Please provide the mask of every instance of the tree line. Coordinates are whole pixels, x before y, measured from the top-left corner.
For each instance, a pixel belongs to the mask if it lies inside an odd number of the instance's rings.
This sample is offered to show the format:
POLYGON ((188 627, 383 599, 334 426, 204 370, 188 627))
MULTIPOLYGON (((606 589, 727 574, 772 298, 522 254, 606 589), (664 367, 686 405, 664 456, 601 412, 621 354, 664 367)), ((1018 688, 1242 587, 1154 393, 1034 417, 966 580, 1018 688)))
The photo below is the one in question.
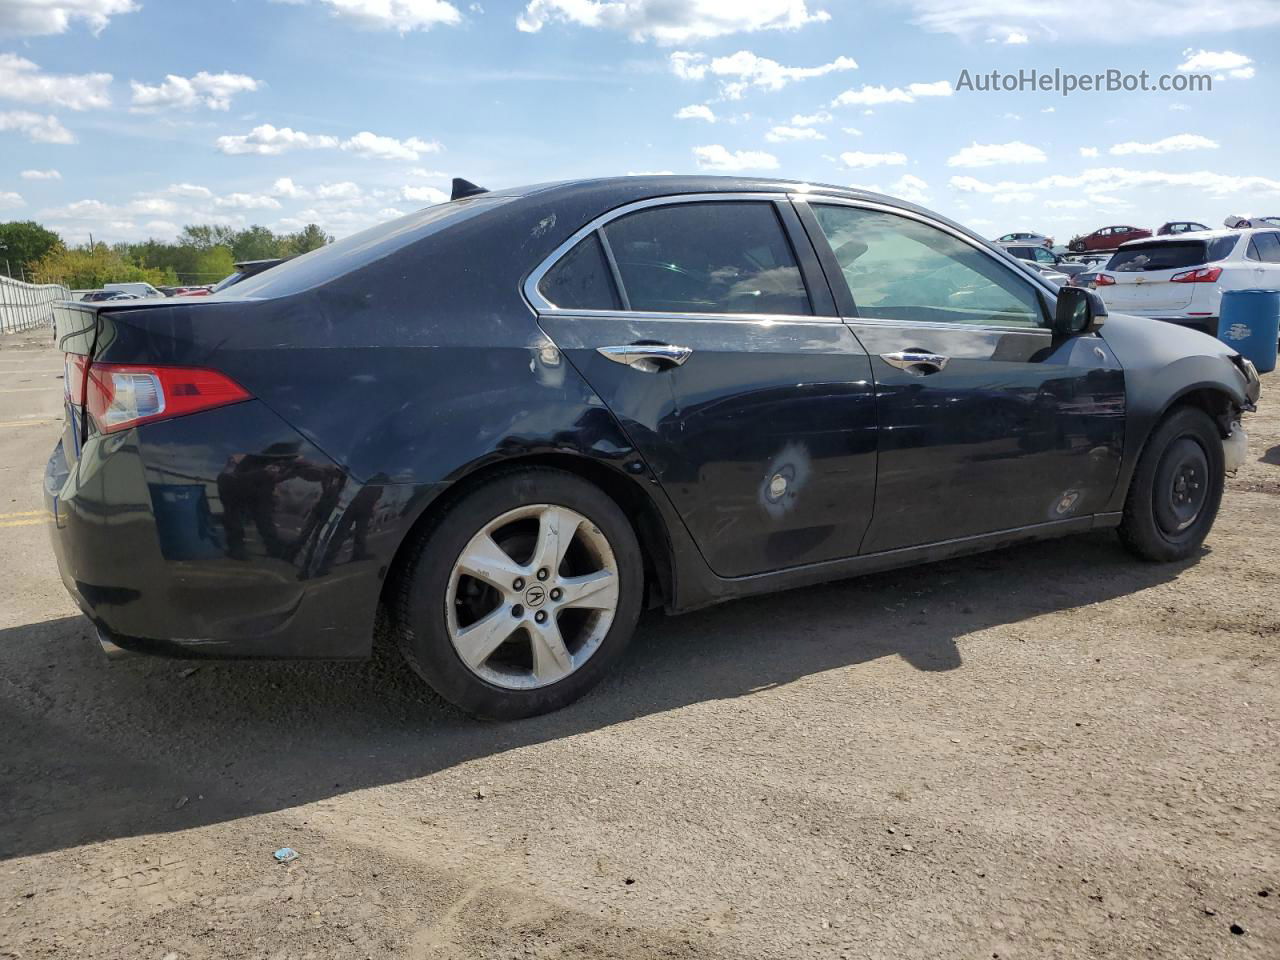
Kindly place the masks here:
POLYGON ((315 223, 293 233, 277 233, 260 224, 238 229, 221 225, 195 224, 185 226, 175 242, 150 240, 109 244, 100 242, 68 246, 58 234, 33 221, 0 222, 0 269, 12 277, 38 283, 61 283, 73 289, 95 289, 112 282, 147 282, 155 286, 201 285, 215 283, 233 272, 235 262, 295 256, 331 243, 334 239, 315 223))

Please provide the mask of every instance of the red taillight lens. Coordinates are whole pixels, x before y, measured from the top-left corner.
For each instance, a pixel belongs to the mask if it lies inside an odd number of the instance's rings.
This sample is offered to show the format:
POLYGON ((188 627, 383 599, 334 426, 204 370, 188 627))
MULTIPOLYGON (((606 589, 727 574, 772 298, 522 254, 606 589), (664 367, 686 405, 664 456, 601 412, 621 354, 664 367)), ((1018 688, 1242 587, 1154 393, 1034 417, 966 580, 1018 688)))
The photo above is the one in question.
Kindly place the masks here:
POLYGON ((1100 273, 1095 276, 1093 282, 1095 287, 1115 285, 1116 281, 1115 279, 1109 275, 1100 273))
POLYGON ((1185 283, 1210 283, 1218 281, 1223 268, 1213 267, 1187 271, 1176 275, 1171 278, 1170 282, 1185 283))
MULTIPOLYGON (((229 378, 216 371, 196 368, 139 366, 103 363, 88 364, 86 378, 77 380, 85 385, 79 399, 69 381, 68 390, 72 403, 84 403, 99 430, 105 433, 120 431, 143 423, 176 417, 250 399, 250 394, 229 378)), ((68 365, 83 369, 85 358, 77 357, 68 365)))

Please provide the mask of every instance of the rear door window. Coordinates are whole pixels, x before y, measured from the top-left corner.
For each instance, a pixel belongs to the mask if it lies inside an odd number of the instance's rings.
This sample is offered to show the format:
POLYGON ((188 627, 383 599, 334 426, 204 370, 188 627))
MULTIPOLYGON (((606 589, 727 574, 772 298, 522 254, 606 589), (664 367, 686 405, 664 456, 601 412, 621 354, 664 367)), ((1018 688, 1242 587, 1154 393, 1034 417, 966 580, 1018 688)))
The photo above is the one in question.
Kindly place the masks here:
POLYGON ((597 234, 593 232, 578 243, 551 268, 538 285, 538 290, 547 301, 560 308, 618 310, 622 307, 602 245, 597 234))
POLYGON ((1191 240, 1132 245, 1127 246, 1113 255, 1106 269, 1113 272, 1146 272, 1179 269, 1201 265, 1223 259, 1231 253, 1237 238, 1223 237, 1210 240, 1191 240))
POLYGON ((642 209, 606 224, 602 230, 615 262, 631 310, 644 312, 813 315, 809 297, 796 259, 773 204, 767 201, 709 201, 682 203, 642 209))
POLYGON ((1258 259, 1263 262, 1276 264, 1280 262, 1280 235, 1273 233, 1261 233, 1254 236, 1254 244, 1259 255, 1258 259))

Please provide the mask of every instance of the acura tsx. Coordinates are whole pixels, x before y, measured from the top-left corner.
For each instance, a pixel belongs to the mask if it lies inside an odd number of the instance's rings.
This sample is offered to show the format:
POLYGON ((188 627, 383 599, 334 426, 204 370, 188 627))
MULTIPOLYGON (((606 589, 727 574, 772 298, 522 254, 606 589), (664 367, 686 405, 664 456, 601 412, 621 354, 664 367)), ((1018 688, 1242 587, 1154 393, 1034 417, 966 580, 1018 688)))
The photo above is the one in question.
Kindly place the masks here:
POLYGON ((583 694, 619 659, 646 605, 677 613, 727 599, 1101 528, 1115 528, 1127 549, 1152 562, 1192 557, 1213 525, 1227 472, 1243 459, 1241 416, 1257 402, 1260 382, 1250 363, 1210 336, 1107 310, 1092 291, 1058 287, 965 228, 909 203, 846 188, 743 178, 625 177, 489 191, 455 180, 454 198, 287 262, 207 299, 64 304, 56 328, 66 359, 66 429, 48 464, 44 487, 62 579, 110 652, 222 657, 356 658, 368 655, 381 616, 413 669, 446 698, 475 715, 511 719, 559 708, 583 694))

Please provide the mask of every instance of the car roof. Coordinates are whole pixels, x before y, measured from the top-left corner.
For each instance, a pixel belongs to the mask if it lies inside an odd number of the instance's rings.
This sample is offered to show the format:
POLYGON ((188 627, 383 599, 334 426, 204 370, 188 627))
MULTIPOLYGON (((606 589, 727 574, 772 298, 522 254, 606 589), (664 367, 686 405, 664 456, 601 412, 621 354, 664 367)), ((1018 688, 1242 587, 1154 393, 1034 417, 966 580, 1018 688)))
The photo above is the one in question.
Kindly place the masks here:
POLYGON ((1220 228, 1208 230, 1183 232, 1175 235, 1162 235, 1130 241, 1122 245, 1178 243, 1190 239, 1208 240, 1224 237, 1234 237, 1261 232, 1275 232, 1275 228, 1226 229, 1220 228))

